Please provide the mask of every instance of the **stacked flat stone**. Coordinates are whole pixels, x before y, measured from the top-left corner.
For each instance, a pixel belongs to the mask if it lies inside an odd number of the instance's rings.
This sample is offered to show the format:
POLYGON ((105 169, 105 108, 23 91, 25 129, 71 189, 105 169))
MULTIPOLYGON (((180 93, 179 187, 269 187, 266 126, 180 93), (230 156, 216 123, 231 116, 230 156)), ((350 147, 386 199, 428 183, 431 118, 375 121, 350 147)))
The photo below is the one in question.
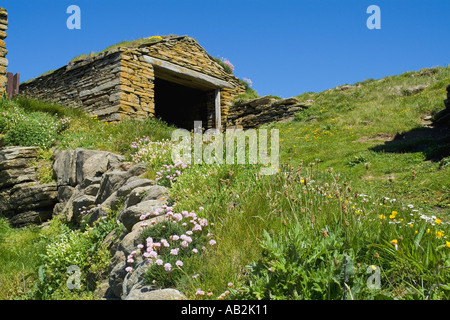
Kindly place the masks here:
POLYGON ((37 166, 32 164, 36 162, 38 151, 38 147, 7 147, 5 148, 0 148, 0 217, 8 218, 12 225, 20 227, 34 224, 38 224, 51 218, 54 204, 58 201, 56 199, 57 195, 56 183, 40 184, 37 174, 37 166))
POLYGON ((262 97, 236 104, 229 109, 227 121, 227 127, 240 127, 244 129, 256 128, 264 124, 276 121, 280 121, 281 122, 293 120, 296 113, 309 107, 310 103, 300 103, 295 97, 284 99, 275 99, 270 96, 264 96, 262 97))
POLYGON ((0 97, 5 92, 5 88, 7 83, 6 73, 7 73, 8 60, 5 58, 7 53, 6 45, 4 40, 7 36, 6 31, 8 27, 8 17, 6 9, 0 7, 0 97))
MULTIPOLYGON (((131 118, 139 118, 143 119, 154 116, 155 112, 154 91, 155 71, 153 66, 144 59, 146 55, 202 74, 228 83, 231 87, 221 89, 221 109, 222 123, 226 123, 226 118, 234 97, 245 92, 245 88, 236 77, 227 73, 193 38, 183 36, 181 37, 172 37, 153 43, 145 44, 138 47, 119 47, 96 55, 70 62, 67 66, 41 76, 26 83, 21 84, 20 89, 21 93, 37 99, 54 101, 67 107, 78 108, 91 115, 96 114, 101 121, 118 121, 131 118)), ((214 114, 214 99, 208 99, 213 102, 207 106, 209 114, 214 114)), ((213 127, 214 118, 210 118, 207 127, 213 127)), ((210 93, 214 98, 214 89, 210 93)))
POLYGON ((436 126, 445 126, 450 127, 450 84, 446 86, 447 94, 447 99, 443 101, 446 107, 446 108, 435 115, 433 119, 433 124, 436 126))

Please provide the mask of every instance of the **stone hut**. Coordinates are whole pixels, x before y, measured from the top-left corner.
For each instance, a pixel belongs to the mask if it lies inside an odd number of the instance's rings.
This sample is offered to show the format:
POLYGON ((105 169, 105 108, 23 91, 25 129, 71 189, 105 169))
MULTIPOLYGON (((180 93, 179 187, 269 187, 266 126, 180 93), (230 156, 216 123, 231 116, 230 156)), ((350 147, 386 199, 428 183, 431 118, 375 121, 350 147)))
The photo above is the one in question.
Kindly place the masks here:
POLYGON ((7 53, 6 45, 4 40, 7 36, 6 31, 8 27, 8 15, 6 9, 0 8, 0 98, 5 91, 5 87, 7 83, 7 76, 6 78, 7 71, 8 61, 5 57, 7 53))
POLYGON ((56 102, 68 107, 79 108, 89 115, 97 115, 101 121, 118 121, 129 118, 158 117, 180 128, 193 129, 194 120, 202 120, 204 128, 222 128, 226 123, 228 111, 235 96, 245 92, 245 86, 202 48, 194 38, 186 36, 149 37, 140 44, 118 46, 100 53, 73 60, 66 66, 38 77, 20 86, 20 93, 37 99, 56 102))

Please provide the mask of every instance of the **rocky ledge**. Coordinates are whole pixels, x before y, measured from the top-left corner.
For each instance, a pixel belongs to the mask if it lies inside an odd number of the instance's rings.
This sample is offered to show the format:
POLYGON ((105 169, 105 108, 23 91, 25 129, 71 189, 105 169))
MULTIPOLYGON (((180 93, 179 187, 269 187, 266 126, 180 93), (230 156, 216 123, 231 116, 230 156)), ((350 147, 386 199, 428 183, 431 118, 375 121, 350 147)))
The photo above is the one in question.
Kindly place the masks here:
MULTIPOLYGON (((145 284, 143 276, 149 266, 143 261, 139 261, 134 273, 128 274, 125 270, 127 258, 139 242, 143 230, 140 217, 153 212, 167 204, 169 192, 167 188, 157 185, 155 181, 141 177, 147 171, 144 163, 132 165, 126 162, 123 156, 104 151, 79 149, 74 150, 54 151, 53 169, 56 182, 42 185, 37 179, 36 167, 30 166, 37 157, 38 147, 10 147, 0 149, 0 216, 4 216, 16 227, 38 224, 57 216, 76 225, 84 221, 91 225, 98 221, 107 217, 107 212, 111 210, 118 211, 117 221, 124 226, 120 234, 111 233, 104 240, 110 251, 112 258, 109 266, 108 277, 98 289, 97 296, 106 299, 143 300, 174 300, 185 299, 184 295, 174 289, 161 289, 145 284)), ((157 217, 144 222, 154 224, 163 221, 166 217, 157 217)))
POLYGON ((0 215, 8 218, 13 226, 21 227, 33 224, 39 224, 51 218, 54 206, 57 201, 57 187, 56 183, 41 184, 37 177, 37 167, 29 165, 37 158, 38 147, 9 147, 0 149, 0 215))
POLYGON ((227 127, 234 126, 242 127, 244 129, 255 128, 264 124, 276 121, 285 122, 293 120, 296 113, 310 107, 310 102, 300 103, 295 97, 284 99, 276 99, 271 96, 264 96, 262 97, 236 104, 231 107, 228 114, 227 127))

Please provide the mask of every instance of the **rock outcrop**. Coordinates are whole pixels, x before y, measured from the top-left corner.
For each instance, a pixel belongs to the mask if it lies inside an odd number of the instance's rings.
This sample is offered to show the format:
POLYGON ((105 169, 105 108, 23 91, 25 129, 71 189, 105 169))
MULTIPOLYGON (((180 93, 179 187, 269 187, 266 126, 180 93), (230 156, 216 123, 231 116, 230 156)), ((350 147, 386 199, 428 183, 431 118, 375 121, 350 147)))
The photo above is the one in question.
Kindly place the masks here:
POLYGON ((53 207, 57 201, 57 188, 56 183, 41 184, 37 177, 37 167, 29 165, 36 159, 38 152, 38 147, 7 147, 0 150, 0 215, 9 219, 12 225, 17 227, 21 227, 33 224, 38 224, 46 221, 52 217, 53 207))
POLYGON ((244 129, 255 128, 267 123, 277 121, 289 121, 294 119, 296 113, 309 107, 310 103, 300 103, 295 97, 284 99, 276 99, 270 96, 264 96, 262 97, 236 104, 231 107, 228 114, 227 127, 236 126, 244 129))
POLYGON ((19 227, 41 223, 57 216, 76 225, 84 221, 93 227, 95 222, 105 218, 110 210, 117 211, 117 221, 125 226, 119 235, 115 230, 105 238, 104 243, 109 248, 112 258, 110 262, 108 279, 103 284, 101 298, 106 299, 145 300, 159 300, 186 299, 181 293, 173 289, 158 289, 144 282, 144 275, 149 265, 142 260, 138 261, 135 271, 131 275, 125 271, 127 258, 140 242, 143 230, 142 223, 155 224, 165 220, 165 215, 142 221, 140 216, 152 213, 166 205, 168 200, 168 189, 142 177, 146 170, 145 164, 129 165, 122 156, 104 151, 79 149, 73 150, 55 151, 53 166, 55 183, 41 184, 37 179, 36 167, 30 166, 38 155, 38 147, 7 147, 0 150, 0 215, 8 218, 13 225, 19 227))
MULTIPOLYGON (((181 293, 173 289, 156 290, 156 288, 145 284, 143 275, 149 266, 141 260, 133 273, 129 275, 125 270, 127 257, 134 251, 141 240, 142 230, 140 217, 161 208, 168 202, 168 189, 162 186, 156 185, 155 181, 143 178, 146 168, 145 164, 137 164, 128 168, 122 156, 102 151, 77 149, 56 152, 53 166, 57 183, 57 203, 54 208, 53 215, 60 216, 67 221, 77 224, 83 220, 91 225, 107 216, 107 212, 111 210, 118 211, 117 220, 124 225, 121 235, 113 234, 108 235, 104 241, 108 245, 112 257, 108 271, 109 276, 103 285, 102 299, 149 300, 186 299, 181 293)), ((158 223, 166 219, 163 216, 144 221, 149 224, 158 223)))

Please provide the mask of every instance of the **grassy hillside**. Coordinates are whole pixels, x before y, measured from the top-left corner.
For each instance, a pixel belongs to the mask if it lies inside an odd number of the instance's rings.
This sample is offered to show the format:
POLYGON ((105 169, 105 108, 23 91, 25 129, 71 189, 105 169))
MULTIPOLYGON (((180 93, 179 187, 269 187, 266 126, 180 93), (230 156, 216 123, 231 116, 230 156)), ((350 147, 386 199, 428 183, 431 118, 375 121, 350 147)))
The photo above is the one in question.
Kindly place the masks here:
POLYGON ((306 93, 298 97, 300 101, 314 100, 314 104, 307 112, 299 113, 296 122, 276 126, 281 130, 282 159, 295 163, 301 160, 306 164, 320 158, 320 166, 324 169, 331 167, 350 181, 356 189, 362 188, 367 192, 394 198, 398 197, 446 215, 450 214, 450 171, 445 167, 449 164, 450 148, 450 131, 430 127, 430 121, 426 119, 444 108, 443 100, 447 98, 445 88, 450 82, 450 67, 426 69, 417 72, 410 72, 377 80, 367 80, 351 86, 340 87, 316 94, 306 93))
MULTIPOLYGON (((199 299, 433 299, 450 299, 448 292, 450 257, 449 227, 450 201, 450 144, 448 131, 430 127, 428 117, 444 108, 445 86, 450 83, 450 67, 419 70, 377 80, 368 80, 352 85, 342 86, 319 93, 305 93, 297 97, 300 101, 314 100, 309 110, 298 113, 296 120, 288 123, 274 123, 265 127, 279 129, 281 165, 279 172, 272 176, 260 176, 258 165, 196 165, 187 167, 175 183, 161 179, 159 183, 171 186, 171 197, 176 212, 193 211, 213 224, 211 235, 216 243, 201 254, 185 258, 182 275, 170 282, 189 297, 199 299), (380 287, 369 285, 371 274, 380 276, 380 287)), ((99 123, 94 117, 57 106, 23 99, 2 100, 0 107, 0 133, 5 144, 29 144, 42 143, 44 162, 50 163, 51 146, 64 149, 79 147, 108 150, 124 154, 132 161, 138 151, 149 164, 147 177, 156 178, 164 160, 170 161, 170 152, 152 152, 158 147, 168 144, 151 142, 168 139, 173 129, 158 120, 128 121, 118 124, 99 123), (46 127, 33 124, 33 118, 45 119, 46 127), (45 136, 45 139, 33 140, 34 136, 45 136)), ((44 264, 49 251, 67 230, 63 224, 53 221, 42 242, 24 241, 36 238, 42 231, 35 228, 13 230, 3 222, 0 231, 1 244, 7 249, 9 241, 21 243, 21 251, 5 250, 2 256, 3 268, 0 273, 0 280, 13 279, 0 294, 5 299, 21 296, 36 298, 55 298, 43 295, 41 285, 35 291, 28 289, 31 284, 39 281, 38 267, 44 264), (38 253, 47 253, 46 258, 38 258, 38 253), (16 272, 23 262, 22 273, 16 272)), ((165 275, 148 274, 148 279, 167 283, 165 275)), ((56 298, 74 298, 74 294, 60 289, 56 298)), ((93 298, 87 289, 77 294, 82 298, 93 298)), ((102 268, 105 257, 100 255, 96 267, 102 268)), ((82 231, 75 231, 75 239, 85 239, 82 231)))

